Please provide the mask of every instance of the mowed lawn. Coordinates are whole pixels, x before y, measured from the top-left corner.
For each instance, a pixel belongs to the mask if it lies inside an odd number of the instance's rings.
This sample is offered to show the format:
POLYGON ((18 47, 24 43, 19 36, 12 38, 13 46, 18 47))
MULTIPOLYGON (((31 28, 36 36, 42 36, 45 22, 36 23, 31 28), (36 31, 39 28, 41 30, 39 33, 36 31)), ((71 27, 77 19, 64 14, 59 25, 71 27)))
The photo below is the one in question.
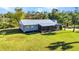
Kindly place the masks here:
MULTIPOLYGON (((70 30, 63 31, 65 30, 50 33, 48 34, 34 33, 29 34, 20 32, 17 30, 9 30, 4 32, 6 32, 6 35, 4 35, 0 34, 0 50, 3 50, 8 51, 6 50, 13 51, 63 51, 61 50, 70 51, 79 51, 79 32, 78 31, 74 32, 73 32, 70 30), (57 43, 58 42, 60 43, 57 43)), ((2 33, 1 31, 0 33, 2 33)))

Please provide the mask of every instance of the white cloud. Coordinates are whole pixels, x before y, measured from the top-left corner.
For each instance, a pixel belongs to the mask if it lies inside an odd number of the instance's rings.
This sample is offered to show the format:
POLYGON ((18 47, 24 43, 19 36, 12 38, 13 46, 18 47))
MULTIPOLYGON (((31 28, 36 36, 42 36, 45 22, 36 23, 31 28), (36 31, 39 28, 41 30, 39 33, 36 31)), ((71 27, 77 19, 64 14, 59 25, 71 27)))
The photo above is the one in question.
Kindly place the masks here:
POLYGON ((42 12, 44 10, 42 8, 38 8, 36 9, 38 12, 42 12))
POLYGON ((52 9, 59 9, 56 7, 45 7, 50 13, 52 9))
POLYGON ((49 9, 55 9, 53 8, 57 9, 57 7, 45 7, 49 9))
POLYGON ((1 7, 7 11, 11 11, 11 8, 9 7, 1 7))
POLYGON ((38 8, 35 10, 39 12, 46 11, 51 12, 51 10, 55 8, 55 9, 59 9, 56 7, 41 7, 43 8, 38 8))

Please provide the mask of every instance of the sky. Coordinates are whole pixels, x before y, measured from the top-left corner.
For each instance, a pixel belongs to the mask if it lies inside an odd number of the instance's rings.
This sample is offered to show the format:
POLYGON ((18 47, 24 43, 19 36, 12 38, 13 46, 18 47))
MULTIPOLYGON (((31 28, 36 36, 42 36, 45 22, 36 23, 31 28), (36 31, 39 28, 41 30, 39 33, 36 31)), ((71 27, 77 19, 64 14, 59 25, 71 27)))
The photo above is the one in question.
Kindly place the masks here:
MULTIPOLYGON (((60 11, 74 11, 76 9, 73 7, 20 7, 22 8, 24 12, 26 12, 31 11, 29 12, 35 11, 42 12, 46 11, 47 12, 52 12, 50 11, 54 8, 59 10, 60 11)), ((4 14, 2 13, 13 12, 14 13, 15 12, 15 8, 17 7, 0 7, 0 13, 4 14)))

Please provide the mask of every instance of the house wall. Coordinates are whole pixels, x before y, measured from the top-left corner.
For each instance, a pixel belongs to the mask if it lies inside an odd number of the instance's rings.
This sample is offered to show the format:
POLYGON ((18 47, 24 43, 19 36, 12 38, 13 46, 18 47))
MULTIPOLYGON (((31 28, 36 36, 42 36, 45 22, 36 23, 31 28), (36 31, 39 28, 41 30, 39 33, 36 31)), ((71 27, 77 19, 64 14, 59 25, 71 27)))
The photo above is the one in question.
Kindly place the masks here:
POLYGON ((19 27, 24 33, 25 31, 24 30, 24 26, 20 21, 19 25, 20 23, 19 27))
POLYGON ((41 32, 51 32, 56 30, 56 27, 54 26, 44 26, 42 27, 41 28, 41 32))
POLYGON ((42 32, 50 32, 60 30, 62 30, 62 26, 61 25, 53 26, 40 26, 39 24, 39 31, 42 32))
POLYGON ((62 30, 62 25, 56 25, 56 30, 62 30))
POLYGON ((25 25, 25 26, 21 24, 20 27, 20 28, 23 32, 34 31, 40 31, 38 32, 45 31, 50 31, 61 30, 60 27, 61 26, 49 26, 43 27, 36 25, 25 25))
POLYGON ((23 25, 23 30, 24 32, 31 31, 37 31, 38 29, 38 25, 25 25, 24 27, 23 25))
POLYGON ((32 31, 37 31, 38 29, 38 25, 23 25, 20 21, 19 25, 20 23, 19 27, 23 32, 32 31))

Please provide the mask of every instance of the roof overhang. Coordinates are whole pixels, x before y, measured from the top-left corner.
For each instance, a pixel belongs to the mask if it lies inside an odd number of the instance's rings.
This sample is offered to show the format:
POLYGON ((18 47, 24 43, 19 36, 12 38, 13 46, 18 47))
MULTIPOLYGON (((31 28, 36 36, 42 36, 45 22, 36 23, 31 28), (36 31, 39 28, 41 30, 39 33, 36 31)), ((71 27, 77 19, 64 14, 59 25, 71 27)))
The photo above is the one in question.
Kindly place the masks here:
POLYGON ((44 27, 47 26, 55 26, 57 24, 49 23, 42 23, 44 24, 39 24, 39 25, 44 27))

